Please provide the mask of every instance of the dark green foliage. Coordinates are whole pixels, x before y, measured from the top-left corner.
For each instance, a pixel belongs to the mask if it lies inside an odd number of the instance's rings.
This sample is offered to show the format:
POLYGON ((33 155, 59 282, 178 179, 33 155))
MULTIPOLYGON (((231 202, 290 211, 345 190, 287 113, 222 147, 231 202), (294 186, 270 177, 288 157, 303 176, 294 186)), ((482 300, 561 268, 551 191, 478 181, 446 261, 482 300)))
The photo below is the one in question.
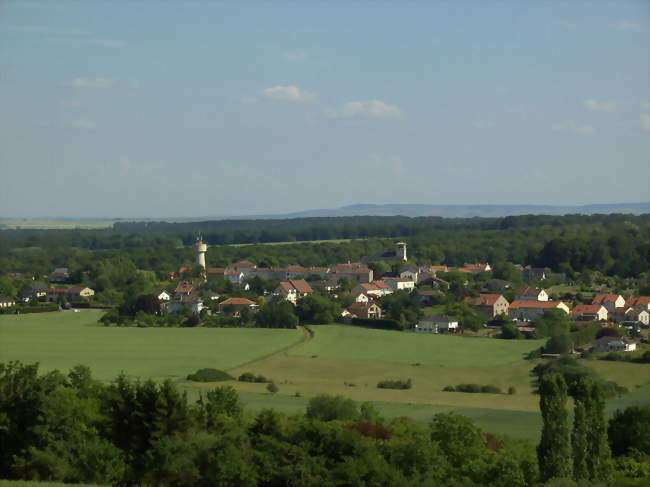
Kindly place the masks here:
POLYGON ((448 386, 443 389, 445 391, 471 393, 479 393, 502 394, 503 392, 499 387, 491 385, 485 385, 473 384, 458 384, 454 389, 454 386, 448 386))
POLYGON ((308 403, 306 411, 307 418, 313 419, 317 419, 321 421, 344 420, 356 420, 359 416, 355 403, 350 399, 345 398, 341 396, 333 396, 326 394, 322 394, 312 398, 308 403))
POLYGON ((295 328, 299 323, 299 319, 295 314, 293 305, 286 301, 279 299, 274 299, 262 307, 258 313, 256 313, 254 318, 256 326, 263 328, 295 328))
POLYGON ((314 293, 306 296, 300 299, 296 308, 296 312, 301 322, 307 323, 324 324, 331 323, 341 316, 341 309, 340 305, 324 297, 314 293))
POLYGON ((542 415, 543 423, 541 439, 537 449, 540 473, 543 481, 555 478, 572 478, 572 463, 567 460, 571 458, 571 449, 568 418, 566 408, 567 386, 562 376, 558 374, 550 374, 542 377, 539 388, 540 398, 540 408, 542 415))
POLYGON ((546 337, 554 337, 568 333, 570 328, 569 316, 563 311, 559 309, 549 309, 542 316, 535 320, 534 325, 537 337, 539 338, 546 337))
POLYGON ((443 391, 448 392, 455 392, 456 390, 454 386, 448 385, 450 386, 445 386, 443 389, 443 391))
POLYGON ((267 391, 271 394, 276 394, 279 390, 278 386, 273 382, 269 382, 267 386, 267 391))
POLYGON ((375 319, 355 318, 351 318, 351 324, 357 326, 361 326, 369 328, 391 330, 402 330, 402 325, 398 321, 390 319, 375 319))
POLYGON ((256 375, 250 372, 245 372, 240 375, 237 380, 242 382, 265 383, 271 382, 271 380, 266 378, 262 375, 256 375))
POLYGON ((589 452, 588 441, 589 417, 587 412, 589 400, 589 383, 581 378, 575 386, 573 390, 572 396, 574 400, 574 422, 571 439, 573 466, 573 478, 577 480, 589 478, 589 473, 587 468, 587 464, 589 452))
POLYGON ((499 338, 506 339, 521 339, 523 336, 520 330, 513 324, 509 323, 501 326, 501 332, 499 338))
POLYGON ((233 380, 235 379, 227 373, 223 371, 217 369, 209 368, 203 368, 205 369, 200 369, 196 372, 187 376, 187 380, 198 382, 213 382, 233 380))
POLYGON ((380 381, 377 385, 378 388, 389 389, 411 389, 412 385, 411 379, 410 378, 405 381, 399 380, 388 380, 380 381))
POLYGON ((628 455, 635 451, 645 455, 650 455, 650 405, 643 406, 632 406, 628 407, 623 410, 616 410, 609 422, 608 433, 609 442, 613 455, 617 456, 628 455))

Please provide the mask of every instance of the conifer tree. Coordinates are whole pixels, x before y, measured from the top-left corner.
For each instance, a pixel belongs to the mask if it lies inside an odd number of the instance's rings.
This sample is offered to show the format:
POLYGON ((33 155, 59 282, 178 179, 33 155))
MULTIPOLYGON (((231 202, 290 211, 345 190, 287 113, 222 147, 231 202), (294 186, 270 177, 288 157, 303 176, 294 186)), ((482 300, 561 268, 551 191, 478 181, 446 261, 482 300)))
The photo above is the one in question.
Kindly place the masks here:
POLYGON ((540 407, 543 421, 542 436, 537 449, 540 472, 543 481, 555 478, 572 478, 571 450, 568 418, 566 409, 567 385, 561 375, 554 374, 542 377, 539 388, 540 398, 540 407))
POLYGON ((588 479, 589 475, 587 467, 587 461, 589 452, 587 440, 589 427, 587 413, 587 409, 590 398, 590 386, 582 379, 577 382, 573 388, 574 408, 574 421, 571 439, 571 444, 573 456, 573 477, 575 480, 588 479))

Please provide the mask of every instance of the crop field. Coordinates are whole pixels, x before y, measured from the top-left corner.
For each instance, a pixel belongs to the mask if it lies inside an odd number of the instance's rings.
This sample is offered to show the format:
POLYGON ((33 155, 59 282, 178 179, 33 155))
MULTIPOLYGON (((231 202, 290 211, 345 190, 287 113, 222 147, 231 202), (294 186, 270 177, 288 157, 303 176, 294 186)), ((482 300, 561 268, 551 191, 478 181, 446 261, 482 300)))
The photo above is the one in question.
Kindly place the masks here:
MULTIPOLYGON (((261 383, 227 382, 238 390, 248 412, 270 407, 288 413, 302 413, 310 397, 321 393, 340 394, 359 402, 371 401, 386 418, 405 416, 427 422, 435 413, 453 411, 474 419, 484 430, 524 438, 537 438, 541 422, 530 371, 539 361, 526 361, 523 356, 543 342, 528 340, 503 340, 376 330, 342 325, 311 326, 315 337, 303 343, 304 334, 297 330, 186 328, 125 328, 100 326, 97 322, 101 312, 87 311, 77 313, 67 312, 0 317, 0 360, 40 361, 42 370, 60 369, 65 372, 78 363, 90 366, 96 378, 109 382, 121 371, 135 377, 159 379, 171 378, 195 400, 202 391, 218 384, 189 383, 183 377, 199 368, 212 367, 228 370, 235 377, 244 372, 261 374, 275 381, 280 391, 272 396, 261 383), (470 383, 498 386, 505 394, 474 394, 442 391, 444 386, 470 383), (379 380, 411 378, 413 387, 407 390, 380 389, 376 387, 379 380), (515 394, 506 394, 509 387, 515 387, 515 394)), ((605 378, 626 386, 632 392, 607 403, 607 411, 634 404, 650 404, 650 365, 590 360, 583 362, 605 378)))

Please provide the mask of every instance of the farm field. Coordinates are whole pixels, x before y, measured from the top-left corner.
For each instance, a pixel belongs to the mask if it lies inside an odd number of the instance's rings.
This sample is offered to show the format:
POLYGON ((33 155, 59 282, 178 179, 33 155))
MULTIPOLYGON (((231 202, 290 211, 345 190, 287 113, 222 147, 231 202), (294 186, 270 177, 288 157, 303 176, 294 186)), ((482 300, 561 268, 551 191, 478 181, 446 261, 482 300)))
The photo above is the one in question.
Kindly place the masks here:
POLYGON ((301 331, 289 330, 217 328, 135 328, 105 327, 96 322, 103 313, 96 311, 83 311, 78 313, 68 312, 0 316, 0 361, 19 360, 25 362, 39 362, 43 371, 55 369, 66 371, 78 364, 88 365, 97 379, 105 381, 113 380, 121 371, 135 377, 158 379, 178 379, 205 367, 226 369, 276 351, 303 338, 301 331))
MULTIPOLYGON (((302 344, 305 335, 299 330, 179 328, 125 328, 100 326, 97 322, 101 312, 87 311, 78 313, 66 312, 17 316, 0 316, 0 361, 40 362, 42 370, 60 369, 65 372, 78 363, 90 366, 96 378, 109 382, 122 370, 130 376, 156 379, 172 378, 194 401, 201 392, 217 385, 228 384, 236 387, 249 413, 269 406, 290 414, 304 412, 308 400, 319 393, 340 394, 359 402, 371 401, 386 418, 406 416, 427 422, 435 413, 453 411, 474 419, 484 430, 524 438, 537 439, 539 432, 538 396, 534 394, 530 371, 539 361, 524 360, 523 356, 543 342, 528 340, 504 340, 441 335, 416 335, 412 333, 377 330, 341 325, 311 326, 315 338, 302 344), (280 391, 274 396, 266 392, 266 384, 237 382, 202 384, 185 381, 185 375, 205 366, 226 369, 235 377, 244 372, 252 372, 274 379, 280 391), (517 389, 515 394, 473 394, 441 391, 444 386, 471 383, 496 386, 505 392, 511 387, 517 389), (379 380, 409 378, 414 382, 411 390, 377 389, 379 380)), ((609 414, 618 407, 650 403, 650 365, 591 360, 583 362, 604 377, 627 387, 631 392, 606 404, 609 414)))

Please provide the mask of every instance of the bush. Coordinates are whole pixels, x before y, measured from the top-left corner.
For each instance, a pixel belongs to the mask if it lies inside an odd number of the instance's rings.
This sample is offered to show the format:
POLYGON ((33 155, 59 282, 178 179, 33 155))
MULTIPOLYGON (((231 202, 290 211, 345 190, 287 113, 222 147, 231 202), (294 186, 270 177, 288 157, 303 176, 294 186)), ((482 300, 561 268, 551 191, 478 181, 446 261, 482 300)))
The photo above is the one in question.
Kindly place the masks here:
POLYGON ((242 382, 261 383, 267 383, 272 381, 261 375, 256 375, 250 372, 245 372, 239 376, 237 380, 242 382))
POLYGON ((500 388, 492 385, 485 385, 481 387, 480 393, 498 394, 502 394, 502 392, 500 388))
POLYGON ((205 369, 200 369, 196 372, 187 376, 187 380, 198 382, 213 382, 233 380, 235 379, 227 373, 223 371, 217 369, 209 368, 203 368, 205 369))
POLYGON ((513 395, 516 394, 516 388, 512 386, 508 388, 508 393, 509 395, 513 395))
POLYGON ((457 390, 454 388, 455 387, 450 385, 443 388, 443 391, 448 392, 454 392, 457 390))
POLYGON ((477 384, 460 384, 456 386, 456 392, 476 393, 480 393, 481 391, 481 386, 477 384))
POLYGON ((272 394, 276 394, 279 390, 278 386, 273 382, 270 382, 267 386, 267 391, 272 394))
POLYGON ((399 380, 388 380, 380 381, 377 385, 378 388, 389 389, 411 389, 412 385, 411 379, 410 378, 405 381, 399 380))
POLYGON ((323 394, 313 397, 308 403, 306 413, 307 418, 323 421, 342 420, 356 420, 359 415, 355 403, 350 399, 339 396, 332 396, 327 394, 323 394))
POLYGON ((398 330, 402 330, 403 328, 398 321, 390 319, 374 319, 356 318, 351 319, 351 324, 358 326, 360 326, 377 329, 398 330))

